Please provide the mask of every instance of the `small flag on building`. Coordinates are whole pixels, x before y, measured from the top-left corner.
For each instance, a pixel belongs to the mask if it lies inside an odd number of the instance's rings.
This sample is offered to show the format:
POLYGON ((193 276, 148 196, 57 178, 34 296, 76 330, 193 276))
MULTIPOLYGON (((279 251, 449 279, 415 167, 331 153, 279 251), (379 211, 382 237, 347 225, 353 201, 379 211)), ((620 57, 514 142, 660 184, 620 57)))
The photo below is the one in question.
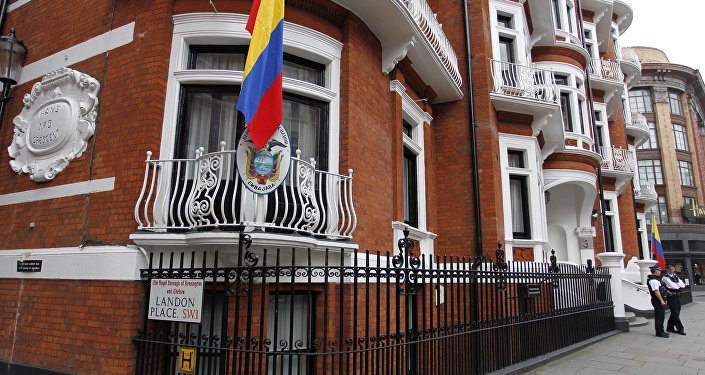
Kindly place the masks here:
POLYGON ((657 261, 659 266, 664 270, 666 266, 665 258, 657 225, 655 218, 652 218, 651 224, 652 226, 651 244, 652 252, 657 261))
POLYGON ((263 147, 282 122, 282 76, 283 54, 284 0, 255 0, 253 4, 246 28, 252 36, 247 56, 243 80, 242 90, 238 101, 237 108, 245 117, 245 124, 250 132, 253 143, 259 148, 263 147))

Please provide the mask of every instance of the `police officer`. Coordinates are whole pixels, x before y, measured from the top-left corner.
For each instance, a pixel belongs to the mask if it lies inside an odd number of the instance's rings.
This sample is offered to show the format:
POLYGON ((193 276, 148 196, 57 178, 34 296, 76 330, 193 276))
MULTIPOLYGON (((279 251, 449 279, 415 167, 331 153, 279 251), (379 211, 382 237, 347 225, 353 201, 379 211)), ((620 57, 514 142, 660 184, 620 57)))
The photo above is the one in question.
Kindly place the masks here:
POLYGON ((651 275, 648 275, 647 284, 651 297, 651 302, 654 309, 656 337, 668 338, 669 334, 665 332, 663 326, 664 322, 666 301, 660 291, 662 286, 661 279, 661 269, 659 265, 650 266, 651 275))
POLYGON ((662 283, 670 293, 666 300, 670 310, 670 315, 666 327, 668 332, 676 333, 682 335, 686 335, 683 325, 679 317, 681 309, 680 293, 685 289, 685 284, 675 273, 675 267, 671 264, 666 266, 667 274, 662 277, 662 283))

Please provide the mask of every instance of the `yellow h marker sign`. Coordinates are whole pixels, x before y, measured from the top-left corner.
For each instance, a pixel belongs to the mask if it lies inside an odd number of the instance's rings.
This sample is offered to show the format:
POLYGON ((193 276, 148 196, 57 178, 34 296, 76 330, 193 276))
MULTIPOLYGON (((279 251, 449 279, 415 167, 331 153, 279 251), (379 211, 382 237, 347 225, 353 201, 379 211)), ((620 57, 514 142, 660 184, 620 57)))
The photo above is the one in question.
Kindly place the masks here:
POLYGON ((195 364, 196 358, 194 349, 190 349, 182 348, 179 354, 179 371, 190 374, 194 374, 195 364))

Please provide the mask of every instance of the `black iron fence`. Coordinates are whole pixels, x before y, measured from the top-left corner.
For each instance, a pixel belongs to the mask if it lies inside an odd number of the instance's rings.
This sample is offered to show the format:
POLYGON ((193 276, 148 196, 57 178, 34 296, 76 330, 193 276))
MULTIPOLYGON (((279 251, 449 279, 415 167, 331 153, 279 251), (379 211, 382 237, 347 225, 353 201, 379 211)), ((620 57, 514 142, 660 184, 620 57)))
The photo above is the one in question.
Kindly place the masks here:
POLYGON ((320 252, 297 249, 252 252, 243 248, 234 259, 224 260, 220 253, 152 254, 149 267, 141 272, 148 284, 157 279, 195 279, 205 281, 200 324, 147 319, 149 302, 145 308, 145 325, 134 339, 138 348, 136 374, 346 374, 414 375, 419 374, 480 374, 490 372, 570 345, 612 330, 614 324, 608 272, 591 267, 550 263, 506 263, 501 248, 497 252, 497 259, 414 256, 411 241, 402 239, 396 256, 378 252, 352 253, 340 250, 320 252), (229 261, 233 266, 218 266, 229 261))

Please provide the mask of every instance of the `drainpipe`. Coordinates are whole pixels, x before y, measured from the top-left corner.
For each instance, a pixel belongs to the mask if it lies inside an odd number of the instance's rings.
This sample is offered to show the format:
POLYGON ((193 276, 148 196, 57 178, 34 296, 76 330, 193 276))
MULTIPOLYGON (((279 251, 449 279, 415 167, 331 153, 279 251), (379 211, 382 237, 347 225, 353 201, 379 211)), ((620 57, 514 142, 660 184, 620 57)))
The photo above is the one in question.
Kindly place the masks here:
MULTIPOLYGON (((586 66, 585 75, 586 83, 589 96, 589 104, 591 124, 592 129, 597 152, 601 155, 600 151, 602 146, 600 143, 599 137, 597 137, 597 131, 593 97, 593 93, 591 87, 590 73, 588 72, 586 66)), ((603 186, 601 160, 597 166, 597 173, 599 192, 601 213, 602 217, 602 233, 603 243, 605 247, 605 251, 607 251, 607 245, 604 221, 606 217, 606 211, 604 205, 604 190, 603 186)), ((587 50, 585 43, 584 32, 584 28, 582 8, 581 0, 577 1, 579 13, 580 37, 582 43, 582 47, 587 50)), ((611 252, 614 250, 608 250, 611 252)))
POLYGON ((9 3, 9 0, 3 0, 0 4, 0 33, 1 35, 4 29, 4 25, 6 20, 6 16, 9 3))
POLYGON ((476 126, 474 112, 474 98, 472 90, 472 71, 471 48, 468 13, 468 0, 463 0, 463 8, 464 30, 465 43, 467 58, 466 62, 467 72, 467 87, 468 109, 470 120, 472 164, 473 176, 474 214, 476 233, 476 256, 483 256, 483 246, 482 229, 480 205, 479 176, 477 158, 477 141, 476 126))

